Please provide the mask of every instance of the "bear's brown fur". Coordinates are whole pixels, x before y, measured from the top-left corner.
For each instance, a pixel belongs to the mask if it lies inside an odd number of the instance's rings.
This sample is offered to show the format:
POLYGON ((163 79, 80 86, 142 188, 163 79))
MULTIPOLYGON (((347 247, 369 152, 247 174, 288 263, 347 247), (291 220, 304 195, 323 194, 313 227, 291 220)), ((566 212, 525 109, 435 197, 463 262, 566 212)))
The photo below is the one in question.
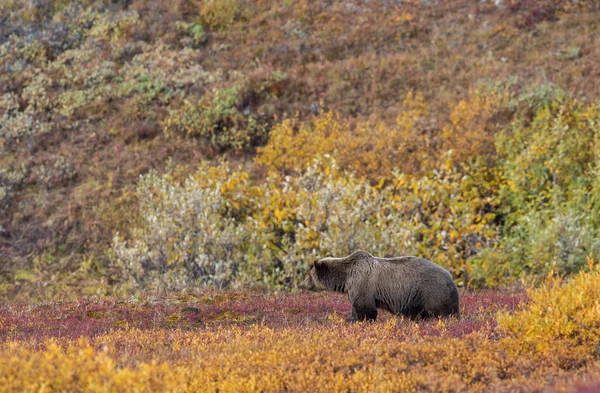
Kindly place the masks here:
POLYGON ((331 290, 348 294, 352 307, 352 321, 376 320, 378 307, 394 314, 403 315, 414 319, 459 315, 459 297, 458 290, 449 272, 433 262, 421 258, 408 256, 404 257, 382 258, 375 257, 364 251, 357 251, 349 256, 342 258, 325 258, 315 262, 308 276, 300 286, 303 289, 316 291, 323 290, 331 290))

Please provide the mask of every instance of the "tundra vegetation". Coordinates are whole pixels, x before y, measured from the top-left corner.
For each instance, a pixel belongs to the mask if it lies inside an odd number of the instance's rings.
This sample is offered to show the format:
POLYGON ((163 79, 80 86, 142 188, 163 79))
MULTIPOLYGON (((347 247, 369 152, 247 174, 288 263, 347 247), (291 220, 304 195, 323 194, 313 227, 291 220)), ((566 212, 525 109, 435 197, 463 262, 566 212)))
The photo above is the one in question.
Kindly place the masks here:
POLYGON ((5 305, 0 311, 0 390, 194 390, 202 384, 223 391, 339 390, 524 391, 563 389, 598 378, 600 311, 597 261, 600 257, 600 47, 600 9, 595 1, 559 0, 254 1, 242 0, 165 1, 153 0, 5 0, 0 2, 0 297, 5 305), (334 311, 346 312, 344 300, 334 295, 299 295, 294 292, 313 261, 327 255, 345 256, 360 248, 376 256, 419 255, 449 269, 467 300, 462 319, 419 324, 388 318, 372 326, 346 326, 334 311))

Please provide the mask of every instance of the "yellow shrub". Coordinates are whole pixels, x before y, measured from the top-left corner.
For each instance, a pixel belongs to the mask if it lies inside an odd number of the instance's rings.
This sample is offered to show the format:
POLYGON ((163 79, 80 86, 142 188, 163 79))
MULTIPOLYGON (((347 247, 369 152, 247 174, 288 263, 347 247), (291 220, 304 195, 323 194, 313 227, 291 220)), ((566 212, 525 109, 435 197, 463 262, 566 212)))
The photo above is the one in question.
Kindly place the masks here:
POLYGON ((421 133, 420 121, 429 114, 428 108, 420 94, 414 95, 409 91, 403 104, 404 109, 398 116, 394 125, 388 126, 382 123, 373 124, 370 122, 358 124, 352 137, 342 145, 338 160, 341 167, 350 169, 360 177, 365 177, 372 180, 390 178, 393 171, 410 174, 419 173, 428 162, 433 161, 431 156, 433 152, 430 137, 421 133))
POLYGON ((419 124, 421 120, 428 115, 428 109, 421 96, 409 93, 404 102, 404 109, 397 118, 396 124, 389 126, 381 122, 371 121, 360 122, 355 125, 340 120, 339 116, 331 112, 322 113, 310 122, 300 123, 296 120, 287 120, 274 126, 270 133, 269 143, 264 148, 259 148, 256 162, 267 166, 271 172, 286 174, 305 170, 318 156, 331 155, 342 169, 350 170, 360 178, 366 178, 372 181, 389 178, 395 170, 405 173, 418 173, 431 158, 432 148, 429 137, 421 134, 419 124))
POLYGON ((439 166, 439 159, 450 149, 454 163, 465 163, 469 158, 484 157, 489 160, 495 153, 494 142, 509 96, 507 92, 494 92, 484 93, 475 91, 470 93, 468 98, 460 101, 452 108, 449 124, 443 128, 441 135, 425 132, 424 122, 429 116, 429 109, 420 94, 408 93, 403 103, 403 110, 397 117, 395 124, 389 125, 376 120, 364 121, 353 124, 343 121, 336 114, 324 113, 309 122, 300 123, 296 120, 289 120, 275 126, 271 131, 268 145, 258 150, 257 163, 265 165, 273 172, 285 174, 303 170, 310 165, 315 157, 327 154, 334 157, 340 168, 350 170, 360 178, 366 178, 374 182, 384 179, 389 179, 394 171, 409 174, 417 174, 439 166))
POLYGON ((501 114, 502 109, 506 107, 509 96, 507 92, 492 92, 486 93, 474 91, 469 94, 467 98, 459 101, 452 109, 450 117, 450 123, 442 130, 442 151, 453 150, 453 160, 457 163, 465 162, 468 158, 480 156, 488 158, 492 157, 495 152, 494 145, 495 135, 499 128, 500 122, 498 118, 501 114))
POLYGON ((301 123, 295 119, 288 119, 275 125, 271 131, 269 142, 265 147, 259 148, 256 160, 258 164, 266 165, 272 173, 287 174, 296 171, 302 171, 312 164, 315 157, 326 154, 333 154, 343 142, 342 134, 347 134, 346 127, 340 120, 338 116, 332 112, 327 112, 317 117, 310 123, 301 123))
POLYGON ((232 25, 235 19, 240 12, 240 0, 202 0, 197 2, 201 16, 210 28, 215 29, 219 29, 226 28, 232 25))
POLYGON ((593 264, 591 258, 588 258, 589 271, 579 273, 564 284, 559 278, 548 278, 547 282, 539 288, 529 290, 530 301, 526 308, 512 315, 506 314, 499 316, 499 323, 509 332, 519 337, 526 342, 533 343, 540 349, 551 352, 556 350, 556 344, 559 340, 570 345, 573 350, 581 350, 588 355, 597 354, 600 337, 600 264, 593 264))
MULTIPOLYGON (((542 356, 533 350, 520 347, 517 339, 490 340, 483 331, 460 338, 452 338, 442 332, 440 336, 421 336, 417 323, 406 323, 407 339, 399 339, 395 319, 371 325, 343 323, 333 318, 324 324, 275 329, 257 325, 245 327, 209 328, 197 331, 165 330, 121 330, 74 342, 49 340, 41 344, 12 342, 0 344, 0 392, 28 391, 143 392, 167 391, 276 392, 333 392, 392 391, 415 392, 463 392, 536 391, 550 384, 559 385, 570 365, 558 362, 555 356, 542 356)), ((556 353, 564 353, 560 341, 556 353)))

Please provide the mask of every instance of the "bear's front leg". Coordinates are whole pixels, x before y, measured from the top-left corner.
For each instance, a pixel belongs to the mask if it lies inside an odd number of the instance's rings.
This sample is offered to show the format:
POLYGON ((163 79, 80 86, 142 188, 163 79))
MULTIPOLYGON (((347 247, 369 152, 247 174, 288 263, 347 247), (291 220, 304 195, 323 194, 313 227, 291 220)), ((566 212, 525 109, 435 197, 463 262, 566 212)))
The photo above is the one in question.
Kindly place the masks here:
POLYGON ((377 310, 374 304, 370 304, 361 302, 354 302, 352 309, 352 322, 364 321, 365 320, 369 322, 375 322, 377 317, 377 310))

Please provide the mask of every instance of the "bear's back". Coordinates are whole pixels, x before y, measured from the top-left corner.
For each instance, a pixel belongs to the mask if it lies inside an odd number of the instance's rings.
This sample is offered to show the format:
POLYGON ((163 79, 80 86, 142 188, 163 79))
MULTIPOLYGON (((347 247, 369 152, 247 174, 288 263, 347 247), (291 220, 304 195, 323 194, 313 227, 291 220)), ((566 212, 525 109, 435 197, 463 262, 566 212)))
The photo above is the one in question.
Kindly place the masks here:
POLYGON ((418 314, 422 309, 426 314, 435 315, 458 314, 458 292, 451 275, 447 270, 429 260, 411 256, 382 258, 375 258, 378 268, 374 269, 371 282, 376 284, 377 288, 376 292, 379 302, 386 303, 388 311, 410 315, 409 309, 413 309, 418 314))
POLYGON ((444 268, 433 262, 423 258, 412 256, 398 256, 400 257, 380 258, 373 258, 381 265, 381 269, 385 270, 389 269, 396 270, 411 274, 422 274, 426 272, 430 272, 427 274, 438 274, 451 279, 449 272, 444 268))

